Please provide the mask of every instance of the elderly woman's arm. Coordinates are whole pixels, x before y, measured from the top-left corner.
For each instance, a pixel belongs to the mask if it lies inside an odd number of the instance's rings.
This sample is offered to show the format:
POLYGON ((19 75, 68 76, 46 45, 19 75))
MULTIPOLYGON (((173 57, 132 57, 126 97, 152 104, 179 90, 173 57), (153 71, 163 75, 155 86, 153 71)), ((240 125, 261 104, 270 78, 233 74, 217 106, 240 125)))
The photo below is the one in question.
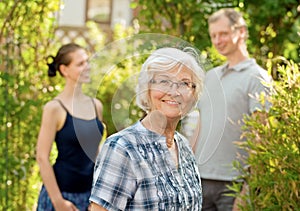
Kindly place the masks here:
POLYGON ((99 205, 95 203, 91 203, 91 211, 108 211, 106 209, 99 205))

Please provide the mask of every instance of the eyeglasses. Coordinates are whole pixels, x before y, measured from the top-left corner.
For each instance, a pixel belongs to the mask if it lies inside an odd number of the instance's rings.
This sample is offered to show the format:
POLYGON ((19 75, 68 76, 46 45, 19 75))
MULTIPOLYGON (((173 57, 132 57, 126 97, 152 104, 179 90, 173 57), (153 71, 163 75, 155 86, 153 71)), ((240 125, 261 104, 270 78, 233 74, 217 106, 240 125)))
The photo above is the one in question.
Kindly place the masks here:
POLYGON ((172 80, 168 79, 163 79, 157 78, 159 79, 151 79, 150 82, 151 84, 155 85, 156 88, 163 91, 167 91, 175 84, 178 91, 182 93, 185 92, 191 91, 191 90, 196 88, 196 86, 193 82, 185 81, 173 82, 172 80))

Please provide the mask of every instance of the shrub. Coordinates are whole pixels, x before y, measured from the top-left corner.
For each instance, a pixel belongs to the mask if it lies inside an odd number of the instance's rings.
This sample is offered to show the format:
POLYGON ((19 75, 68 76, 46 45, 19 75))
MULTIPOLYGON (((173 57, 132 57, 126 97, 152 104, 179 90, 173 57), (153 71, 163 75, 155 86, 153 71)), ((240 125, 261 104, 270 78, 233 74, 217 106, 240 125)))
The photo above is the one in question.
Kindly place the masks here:
MULTIPOLYGON (((299 149, 300 145, 300 74, 298 65, 291 61, 284 61, 284 65, 278 66, 279 80, 274 85, 274 94, 269 98, 272 105, 267 115, 268 116, 266 124, 262 124, 253 117, 245 117, 245 124, 243 128, 243 135, 248 140, 240 146, 248 151, 249 156, 245 161, 250 167, 250 172, 244 171, 244 178, 249 187, 246 195, 241 196, 244 206, 240 210, 300 210, 300 170, 299 166, 300 162, 300 153, 299 149)), ((238 184, 233 189, 238 190, 238 184)))

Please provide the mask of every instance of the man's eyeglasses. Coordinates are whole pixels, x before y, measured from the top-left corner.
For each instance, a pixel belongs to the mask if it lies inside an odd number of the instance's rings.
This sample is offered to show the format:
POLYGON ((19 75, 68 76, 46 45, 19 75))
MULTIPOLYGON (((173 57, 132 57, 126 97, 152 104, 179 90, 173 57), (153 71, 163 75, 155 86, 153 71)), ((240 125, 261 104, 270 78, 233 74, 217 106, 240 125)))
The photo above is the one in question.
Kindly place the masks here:
POLYGON ((171 88, 172 88, 174 84, 175 84, 178 91, 180 92, 184 92, 191 91, 191 90, 196 88, 196 86, 193 82, 187 81, 183 81, 175 82, 169 79, 163 78, 159 78, 157 79, 151 79, 150 82, 151 84, 155 85, 156 88, 163 91, 167 91, 171 88))

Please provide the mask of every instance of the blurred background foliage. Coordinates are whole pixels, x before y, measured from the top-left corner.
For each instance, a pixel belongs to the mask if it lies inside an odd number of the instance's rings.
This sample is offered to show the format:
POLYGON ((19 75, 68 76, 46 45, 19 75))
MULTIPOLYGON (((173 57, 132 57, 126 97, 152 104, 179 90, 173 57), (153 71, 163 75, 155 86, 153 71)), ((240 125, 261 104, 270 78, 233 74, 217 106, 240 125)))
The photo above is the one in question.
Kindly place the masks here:
MULTIPOLYGON (((207 30, 208 29, 207 20, 210 14, 216 10, 223 7, 234 7, 243 13, 248 25, 249 32, 248 49, 251 55, 257 59, 259 63, 266 67, 266 64, 278 56, 283 56, 288 59, 292 59, 296 62, 300 62, 299 52, 300 53, 299 39, 300 23, 300 8, 298 0, 262 0, 259 4, 254 0, 206 0, 202 1, 192 0, 187 0, 183 1, 177 0, 158 0, 154 1, 142 0, 138 0, 133 3, 133 7, 140 6, 140 15, 139 20, 141 27, 141 32, 165 33, 182 38, 187 41, 192 43, 197 47, 202 50, 205 55, 211 60, 214 65, 223 61, 220 57, 212 54, 216 54, 215 50, 211 48, 210 40, 207 30)), ((273 70, 273 76, 276 76, 276 70, 273 70)), ((276 69, 276 65, 270 65, 276 69)))
POLYGON ((237 193, 237 195, 243 199, 244 205, 240 210, 282 210, 289 211, 300 210, 300 197, 299 193, 300 187, 300 170, 299 166, 300 160, 300 129, 299 125, 300 119, 300 74, 299 65, 284 58, 278 58, 281 64, 276 66, 280 76, 280 80, 276 81, 274 87, 273 94, 269 100, 272 104, 267 116, 266 124, 262 124, 254 117, 245 117, 245 124, 243 127, 243 135, 247 141, 238 144, 249 153, 249 158, 245 159, 246 164, 251 168, 244 169, 237 166, 237 168, 244 172, 243 179, 248 183, 248 193, 244 195, 239 194, 240 184, 235 184, 233 188, 237 193))
MULTIPOLYGON (((300 8, 298 0, 262 0, 259 4, 253 0, 184 0, 158 0, 154 1, 142 0, 134 0, 130 5, 138 10, 138 15, 133 22, 140 27, 123 28, 120 24, 114 27, 113 42, 109 43, 101 29, 93 22, 87 22, 88 34, 95 44, 95 52, 92 52, 93 80, 91 84, 85 87, 86 92, 99 98, 104 104, 104 119, 109 135, 138 120, 144 114, 134 105, 134 83, 141 64, 152 49, 162 44, 176 45, 179 38, 198 48, 207 69, 224 61, 211 46, 207 30, 207 18, 214 11, 223 7, 234 7, 243 12, 249 27, 250 38, 248 42, 250 55, 255 57, 262 66, 266 68, 277 82, 278 89, 283 88, 285 92, 274 97, 274 112, 270 114, 270 118, 277 122, 277 129, 268 130, 268 136, 264 135, 260 138, 268 141, 264 152, 252 153, 249 163, 254 166, 253 175, 246 177, 250 187, 250 196, 243 197, 251 203, 245 210, 299 210, 299 193, 295 191, 284 195, 285 189, 299 190, 299 170, 293 165, 282 167, 286 163, 299 165, 299 127, 297 123, 299 117, 298 108, 300 98, 299 93, 299 79, 295 80, 293 88, 286 86, 291 83, 291 78, 298 78, 294 66, 300 62, 299 54, 300 8), (152 33, 168 35, 167 42, 153 42, 152 33), (253 192, 258 189, 267 196, 257 197, 253 192), (290 201, 288 206, 281 208, 283 201, 290 201), (145 33, 149 33, 149 42, 145 42, 145 33), (286 108, 286 112, 275 110, 279 107, 286 108), (266 154, 269 148, 273 150, 265 156, 257 156, 266 154), (267 181, 270 177, 264 177, 265 174, 275 176, 267 181), (278 56, 284 57, 286 60, 277 60, 278 56), (139 43, 139 35, 144 35, 139 43), (287 117, 294 117, 289 122, 287 117), (275 151, 283 153, 275 155, 275 151), (296 170, 290 173, 289 169, 296 170), (289 148, 290 143, 293 147, 289 148)), ((62 89, 64 84, 61 77, 47 78, 46 56, 55 53, 62 43, 54 37, 57 24, 56 15, 60 8, 61 0, 1 0, 0 5, 0 115, 1 119, 0 128, 0 210, 32 210, 37 202, 37 196, 41 183, 35 160, 35 146, 40 124, 42 106, 62 89)), ((252 144, 250 135, 246 148, 257 147, 252 144)), ((84 46, 88 45, 84 40, 79 39, 75 41, 84 46)), ((251 124, 246 124, 252 130, 258 130, 251 124)), ((52 156, 55 160, 55 148, 52 156)))

